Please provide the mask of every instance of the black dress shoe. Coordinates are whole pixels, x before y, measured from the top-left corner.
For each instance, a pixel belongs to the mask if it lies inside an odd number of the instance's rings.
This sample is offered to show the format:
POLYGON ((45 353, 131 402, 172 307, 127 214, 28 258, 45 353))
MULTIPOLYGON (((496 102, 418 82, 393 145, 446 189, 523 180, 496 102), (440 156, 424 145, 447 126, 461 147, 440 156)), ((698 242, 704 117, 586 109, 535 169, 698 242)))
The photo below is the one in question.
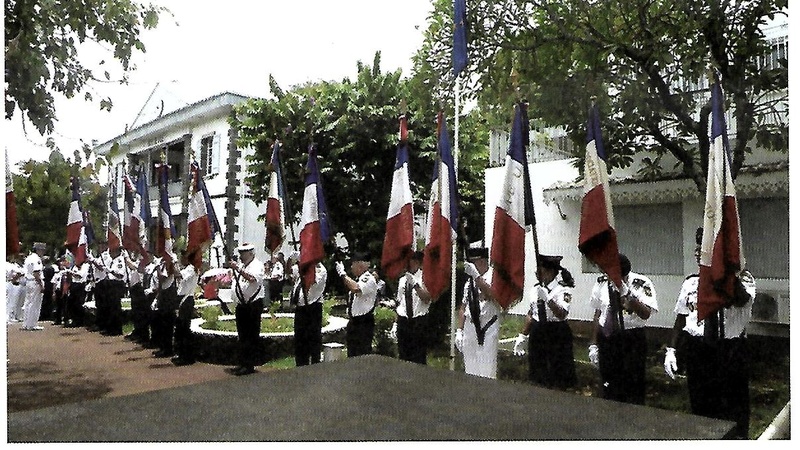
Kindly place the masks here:
POLYGON ((194 360, 190 360, 179 357, 172 357, 171 362, 176 366, 182 366, 194 364, 195 362, 194 360))
POLYGON ((248 375, 249 374, 255 373, 255 369, 252 367, 242 367, 232 373, 236 376, 248 375))
POLYGON ((159 350, 155 352, 153 352, 153 356, 158 358, 162 358, 169 357, 173 356, 173 354, 174 353, 163 350, 159 350))
POLYGON ((154 349, 158 348, 158 346, 148 341, 142 343, 142 347, 146 349, 154 349))

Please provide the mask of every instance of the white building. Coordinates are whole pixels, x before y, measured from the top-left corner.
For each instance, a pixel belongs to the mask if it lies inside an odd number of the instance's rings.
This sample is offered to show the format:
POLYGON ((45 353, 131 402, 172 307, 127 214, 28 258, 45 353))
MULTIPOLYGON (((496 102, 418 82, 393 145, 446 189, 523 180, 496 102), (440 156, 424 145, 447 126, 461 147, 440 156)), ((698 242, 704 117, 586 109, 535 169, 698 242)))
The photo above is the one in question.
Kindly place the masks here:
MULTIPOLYGON (((675 317, 673 310, 681 285, 686 276, 698 271, 694 255, 696 229, 702 225, 704 198, 692 181, 675 174, 656 181, 645 181, 637 175, 641 159, 625 170, 614 170, 611 176, 611 195, 620 250, 630 258, 634 271, 650 276, 656 286, 659 310, 648 322, 655 327, 671 327, 675 317)), ((748 155, 736 181, 746 266, 756 277, 759 294, 754 305, 750 333, 788 335, 789 310, 789 207, 788 152, 772 152, 756 149, 748 155)), ((529 164, 540 253, 563 255, 562 265, 575 276, 576 286, 570 317, 579 320, 592 320, 592 314, 588 302, 592 286, 601 273, 579 253, 577 249, 583 187, 573 159, 565 157, 566 140, 558 137, 558 129, 546 132, 531 132, 529 164)), ((492 240, 494 211, 501 193, 504 167, 492 167, 485 171, 486 243, 492 240)), ((764 32, 774 48, 774 57, 763 64, 774 64, 777 57, 787 57, 788 21, 774 24, 764 32)), ((490 143, 491 165, 502 165, 508 148, 507 133, 494 133, 490 143)), ((665 155, 662 166, 666 171, 677 162, 669 155, 665 155)), ((522 313, 526 302, 520 302, 511 312, 522 313)), ((700 95, 709 95, 707 85, 698 87, 700 95)), ((729 134, 735 125, 728 114, 729 134)), ((535 280, 535 275, 531 270, 526 279, 535 280)))
MULTIPOLYGON (((158 189, 153 167, 165 158, 170 167, 169 186, 170 205, 178 236, 187 236, 188 173, 191 162, 196 161, 200 164, 210 197, 222 229, 223 239, 217 243, 223 243, 231 253, 235 255, 235 247, 246 241, 256 246, 256 256, 264 262, 269 256, 265 249, 265 226, 263 220, 256 219, 265 213, 265 204, 257 204, 251 199, 244 180, 247 172, 247 157, 254 150, 239 148, 236 144, 236 133, 227 122, 234 106, 248 100, 246 96, 225 92, 164 113, 163 97, 152 95, 142 110, 154 110, 150 118, 144 118, 141 125, 134 125, 122 134, 93 148, 98 155, 105 155, 113 166, 121 173, 126 170, 130 173, 135 167, 144 166, 151 184, 149 194, 153 217, 158 210, 158 189), (147 105, 157 105, 155 109, 147 105)), ((216 251, 211 249, 207 259, 213 267, 218 265, 216 251)), ((225 261, 225 252, 219 248, 219 264, 225 261)), ((151 243, 155 238, 155 229, 151 229, 151 243)), ((118 190, 120 197, 123 191, 120 183, 118 190)), ((289 249, 287 241, 283 249, 289 249)))

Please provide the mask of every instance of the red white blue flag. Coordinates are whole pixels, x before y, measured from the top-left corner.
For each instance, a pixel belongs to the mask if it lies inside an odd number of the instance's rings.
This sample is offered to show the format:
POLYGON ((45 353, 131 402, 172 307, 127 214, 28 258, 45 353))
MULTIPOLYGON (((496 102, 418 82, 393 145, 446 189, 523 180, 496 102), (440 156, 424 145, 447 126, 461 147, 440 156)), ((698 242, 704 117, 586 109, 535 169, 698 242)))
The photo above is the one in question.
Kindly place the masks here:
POLYGON ((714 82, 711 88, 712 112, 706 198, 704 213, 704 224, 700 258, 700 275, 698 291, 698 319, 703 320, 726 304, 729 299, 733 298, 737 273, 746 266, 741 249, 741 234, 736 193, 731 170, 731 152, 727 136, 727 129, 724 114, 724 98, 718 75, 714 73, 714 82))
POLYGON ((13 187, 13 179, 9 167, 7 149, 6 151, 6 226, 6 245, 7 255, 14 255, 20 252, 19 236, 15 197, 13 187))
POLYGON ((190 167, 190 197, 188 207, 188 212, 187 225, 188 231, 187 246, 186 250, 189 262, 199 271, 202 266, 203 258, 203 254, 210 245, 214 235, 212 231, 212 226, 207 209, 206 198, 204 194, 205 187, 198 162, 193 162, 190 167))
POLYGON ((65 245, 72 254, 76 256, 76 253, 83 225, 83 217, 81 205, 81 198, 79 188, 79 180, 75 177, 71 177, 70 181, 72 197, 69 210, 66 227, 66 236, 65 245))
POLYGON ((453 59, 453 72, 456 78, 466 66, 468 57, 467 46, 466 8, 466 0, 454 0, 454 24, 453 47, 452 57, 453 59))
POLYGON ((266 247, 271 254, 281 248, 285 238, 285 222, 284 220, 285 196, 280 161, 280 143, 276 140, 273 147, 273 151, 269 168, 270 171, 266 212, 266 247))
POLYGON ((450 282, 453 244, 456 234, 456 226, 458 218, 456 182, 454 163, 446 123, 441 112, 438 116, 438 150, 434 170, 430 197, 428 207, 427 225, 423 267, 423 282, 434 299, 439 297, 445 290, 450 282))
POLYGON ((404 114, 400 119, 400 142, 397 149, 389 207, 387 216, 386 231, 382 251, 381 266, 387 278, 398 278, 405 269, 412 253, 415 249, 413 199, 410 187, 409 172, 409 152, 407 138, 407 119, 404 114))
POLYGON ((108 200, 107 233, 107 241, 109 250, 114 250, 119 248, 122 244, 122 235, 119 210, 117 202, 117 183, 115 178, 109 181, 110 187, 108 192, 109 202, 108 200))
POLYGON ((155 168, 157 172, 159 193, 160 195, 158 221, 158 229, 156 247, 156 254, 169 262, 174 262, 173 251, 173 247, 176 231, 173 220, 169 201, 168 188, 168 166, 165 164, 157 164, 155 168))
POLYGON ((88 211, 81 211, 81 228, 80 228, 78 241, 75 250, 71 252, 74 254, 74 261, 75 265, 81 265, 87 258, 89 246, 95 241, 95 235, 88 211))
POLYGON ((518 104, 515 109, 515 116, 512 128, 509 149, 506 157, 505 172, 501 198, 495 210, 494 228, 491 251, 491 261, 493 269, 492 289, 499 304, 505 308, 521 297, 525 278, 525 234, 535 227, 535 221, 526 150, 529 142, 529 122, 524 104, 518 104))
POLYGON ((594 104, 590 110, 587 126, 587 143, 585 156, 584 177, 585 183, 582 205, 578 248, 586 257, 600 268, 619 289, 622 284, 617 237, 614 225, 614 219, 609 188, 607 168, 607 158, 602 139, 598 108, 594 104))
POLYGON ((304 288, 308 290, 315 280, 315 265, 325 257, 324 243, 330 238, 330 227, 318 168, 315 148, 312 144, 309 148, 309 156, 306 173, 303 205, 301 218, 299 270, 302 278, 304 288))
POLYGON ((138 226, 135 230, 134 225, 133 212, 136 194, 135 185, 133 181, 128 174, 123 174, 122 180, 124 188, 123 203, 124 206, 122 214, 122 247, 129 251, 140 251, 138 237, 138 226))

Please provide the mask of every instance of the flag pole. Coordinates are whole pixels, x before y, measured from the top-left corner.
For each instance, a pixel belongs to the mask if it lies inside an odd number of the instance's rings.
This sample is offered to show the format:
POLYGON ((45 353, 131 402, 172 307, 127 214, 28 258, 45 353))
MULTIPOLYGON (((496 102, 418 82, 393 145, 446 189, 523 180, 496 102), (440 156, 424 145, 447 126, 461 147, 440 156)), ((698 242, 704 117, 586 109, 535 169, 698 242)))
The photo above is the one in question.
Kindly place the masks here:
MULTIPOLYGON (((457 240, 455 235, 451 234, 452 245, 451 246, 451 306, 450 347, 450 370, 454 372, 455 366, 455 342, 454 340, 456 332, 456 268, 457 240)), ((455 124, 453 153, 454 163, 454 169, 456 176, 456 184, 458 180, 459 147, 460 107, 460 78, 456 75, 455 86, 455 124)))

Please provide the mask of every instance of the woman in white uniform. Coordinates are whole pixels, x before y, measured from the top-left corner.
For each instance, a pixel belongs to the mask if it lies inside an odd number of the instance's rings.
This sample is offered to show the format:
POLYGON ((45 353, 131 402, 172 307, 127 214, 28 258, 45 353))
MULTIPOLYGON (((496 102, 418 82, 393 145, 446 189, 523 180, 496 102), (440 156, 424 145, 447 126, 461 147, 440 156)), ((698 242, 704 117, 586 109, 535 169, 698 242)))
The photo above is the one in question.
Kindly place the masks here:
POLYGON ((485 247, 477 249, 469 249, 465 266, 465 271, 469 278, 465 285, 463 300, 459 310, 459 324, 456 334, 456 345, 462 353, 464 358, 465 372, 469 374, 493 379, 497 377, 497 361, 500 324, 502 319, 503 309, 494 299, 491 289, 492 272, 489 268, 488 259, 488 251, 485 247))

